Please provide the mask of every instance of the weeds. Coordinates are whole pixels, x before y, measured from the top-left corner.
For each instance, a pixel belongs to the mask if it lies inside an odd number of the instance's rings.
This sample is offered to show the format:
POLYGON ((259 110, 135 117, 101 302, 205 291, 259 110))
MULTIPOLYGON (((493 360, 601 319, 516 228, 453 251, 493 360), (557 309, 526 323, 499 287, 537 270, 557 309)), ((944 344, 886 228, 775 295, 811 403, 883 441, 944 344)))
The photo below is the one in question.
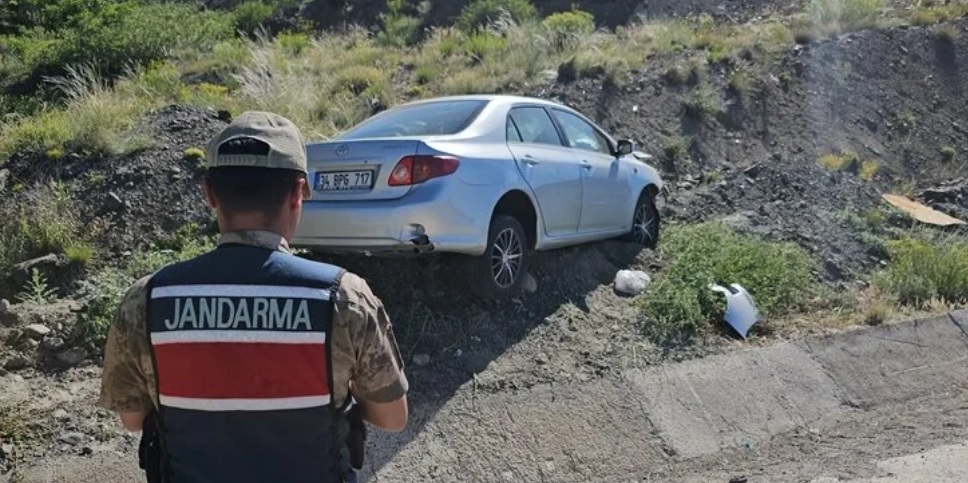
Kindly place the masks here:
POLYGON ((884 8, 884 0, 811 0, 806 8, 805 15, 795 26, 797 40, 809 40, 833 36, 842 33, 878 27, 881 12, 884 8))
POLYGON ((205 157, 205 151, 199 148, 195 147, 190 147, 185 150, 183 154, 186 159, 193 160, 199 160, 205 157))
POLYGON ((79 224, 73 212, 71 199, 63 185, 47 185, 38 187, 9 207, 5 213, 0 213, 0 272, 4 271, 14 264, 51 253, 65 253, 69 250, 86 246, 79 224))
POLYGON ((16 296, 16 300, 21 303, 28 303, 36 305, 45 305, 55 300, 57 296, 56 290, 49 287, 46 279, 35 267, 31 271, 31 278, 27 283, 23 291, 16 296))
POLYGON ((726 284, 738 283, 748 290, 765 316, 778 316, 797 310, 809 297, 815 287, 811 274, 812 265, 807 255, 795 245, 772 243, 751 236, 739 234, 720 224, 704 224, 693 226, 669 225, 662 250, 664 254, 672 259, 672 265, 664 272, 658 275, 642 305, 648 320, 645 331, 658 342, 684 342, 694 335, 707 330, 710 322, 723 315, 724 305, 721 296, 708 288, 711 283, 726 284))
POLYGON ((703 82, 693 89, 685 102, 685 106, 687 113, 697 118, 702 118, 719 113, 722 108, 721 101, 718 94, 713 86, 707 82, 703 82))
POLYGON ((847 172, 856 174, 862 179, 869 182, 880 171, 880 163, 873 160, 863 160, 855 153, 848 151, 841 154, 829 154, 822 156, 818 159, 818 163, 829 171, 838 172, 847 172))
POLYGON ((941 155, 942 161, 946 163, 950 163, 955 160, 956 153, 955 148, 948 146, 944 146, 939 150, 941 155))
POLYGON ((938 236, 910 236, 888 242, 887 247, 891 262, 887 271, 876 279, 876 283, 885 290, 895 295, 901 303, 916 306, 923 306, 934 300, 940 300, 949 303, 968 303, 968 239, 954 235, 940 235, 938 236))

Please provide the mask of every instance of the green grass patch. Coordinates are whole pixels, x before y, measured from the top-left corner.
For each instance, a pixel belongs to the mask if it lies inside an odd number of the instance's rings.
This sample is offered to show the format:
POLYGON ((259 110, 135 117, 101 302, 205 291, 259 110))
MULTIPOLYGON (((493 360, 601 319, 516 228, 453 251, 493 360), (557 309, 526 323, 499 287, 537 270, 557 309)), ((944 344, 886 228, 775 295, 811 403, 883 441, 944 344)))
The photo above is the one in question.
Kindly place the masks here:
POLYGON ((714 86, 708 82, 700 82, 690 93, 684 103, 687 113, 697 118, 702 118, 714 115, 718 113, 722 110, 722 102, 714 86))
POLYGON ((956 150, 952 147, 946 146, 939 149, 941 155, 942 161, 946 163, 950 163, 954 161, 956 154, 956 150))
POLYGON ((13 203, 6 205, 5 212, 0 213, 0 273, 5 273, 12 265, 51 253, 72 255, 76 258, 85 258, 87 245, 84 234, 74 211, 74 204, 65 186, 58 184, 53 186, 47 185, 39 185, 13 203))
POLYGON ((862 159, 855 153, 848 151, 840 154, 829 154, 821 156, 818 160, 818 164, 830 171, 837 172, 847 172, 856 174, 862 179, 869 182, 880 170, 880 163, 874 160, 862 159))
POLYGON ((722 224, 703 224, 691 226, 668 225, 660 252, 672 260, 671 266, 656 277, 642 303, 642 307, 646 317, 645 330, 658 343, 682 343, 709 329, 712 323, 720 319, 726 307, 722 295, 709 290, 709 285, 715 283, 726 286, 737 282, 749 291, 764 316, 779 316, 798 311, 813 293, 816 285, 811 274, 813 266, 807 254, 794 244, 768 242, 752 236, 737 233, 722 224))
POLYGON ((828 37, 842 33, 880 27, 881 15, 884 9, 884 0, 812 0, 806 5, 805 14, 795 28, 797 38, 821 38, 828 37))
POLYGON ((469 33, 484 29, 493 24, 508 18, 515 23, 520 23, 535 19, 538 14, 537 9, 527 0, 474 0, 465 6, 456 20, 456 26, 462 30, 469 33))
POLYGON ((890 264, 886 272, 877 278, 876 283, 885 290, 895 295, 902 304, 922 306, 934 301, 962 304, 968 302, 968 240, 964 236, 948 235, 911 236, 887 242, 887 247, 890 258, 890 264))
POLYGON ((595 29, 595 22, 594 17, 591 13, 575 8, 570 11, 561 12, 550 15, 543 20, 542 24, 555 48, 560 51, 564 50, 581 41, 582 36, 590 35, 595 29))

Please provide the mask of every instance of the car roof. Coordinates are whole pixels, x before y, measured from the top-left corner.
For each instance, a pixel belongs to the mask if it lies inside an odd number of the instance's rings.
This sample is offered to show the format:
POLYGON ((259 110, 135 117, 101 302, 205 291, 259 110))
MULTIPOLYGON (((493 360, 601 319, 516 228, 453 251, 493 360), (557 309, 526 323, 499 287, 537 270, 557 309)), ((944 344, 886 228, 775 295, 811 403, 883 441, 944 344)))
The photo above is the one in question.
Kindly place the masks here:
POLYGON ((497 102, 503 104, 526 103, 539 104, 558 107, 569 107, 562 104, 549 100, 531 97, 499 94, 478 94, 474 95, 463 95, 443 96, 430 98, 407 102, 394 107, 402 107, 429 103, 445 101, 476 100, 497 102))

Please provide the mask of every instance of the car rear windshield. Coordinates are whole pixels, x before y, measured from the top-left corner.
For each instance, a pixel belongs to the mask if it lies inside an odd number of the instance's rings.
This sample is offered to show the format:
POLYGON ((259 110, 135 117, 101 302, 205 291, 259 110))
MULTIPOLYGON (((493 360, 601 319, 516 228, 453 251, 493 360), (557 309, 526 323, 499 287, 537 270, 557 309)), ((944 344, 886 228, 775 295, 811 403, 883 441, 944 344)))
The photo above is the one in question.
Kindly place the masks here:
POLYGON ((486 100, 455 100, 432 102, 400 107, 386 111, 363 122, 344 133, 339 139, 354 139, 411 136, 446 135, 458 133, 470 125, 487 102, 486 100))

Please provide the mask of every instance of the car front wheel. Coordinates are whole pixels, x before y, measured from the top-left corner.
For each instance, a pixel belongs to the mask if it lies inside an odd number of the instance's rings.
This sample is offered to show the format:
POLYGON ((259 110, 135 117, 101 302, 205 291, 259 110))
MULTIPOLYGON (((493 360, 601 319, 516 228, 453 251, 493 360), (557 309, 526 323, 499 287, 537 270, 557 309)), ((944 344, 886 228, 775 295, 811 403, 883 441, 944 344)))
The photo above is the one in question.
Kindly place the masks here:
POLYGON ((479 290, 485 298, 500 299, 517 293, 526 275, 530 259, 526 236, 523 227, 515 218, 505 215, 497 215, 492 220, 489 229, 486 252, 475 261, 474 290, 479 290))
POLYGON ((658 244, 660 232, 660 216, 655 204, 654 198, 644 191, 640 196, 638 200, 633 214, 632 227, 628 237, 632 241, 641 245, 647 248, 654 249, 658 244))

